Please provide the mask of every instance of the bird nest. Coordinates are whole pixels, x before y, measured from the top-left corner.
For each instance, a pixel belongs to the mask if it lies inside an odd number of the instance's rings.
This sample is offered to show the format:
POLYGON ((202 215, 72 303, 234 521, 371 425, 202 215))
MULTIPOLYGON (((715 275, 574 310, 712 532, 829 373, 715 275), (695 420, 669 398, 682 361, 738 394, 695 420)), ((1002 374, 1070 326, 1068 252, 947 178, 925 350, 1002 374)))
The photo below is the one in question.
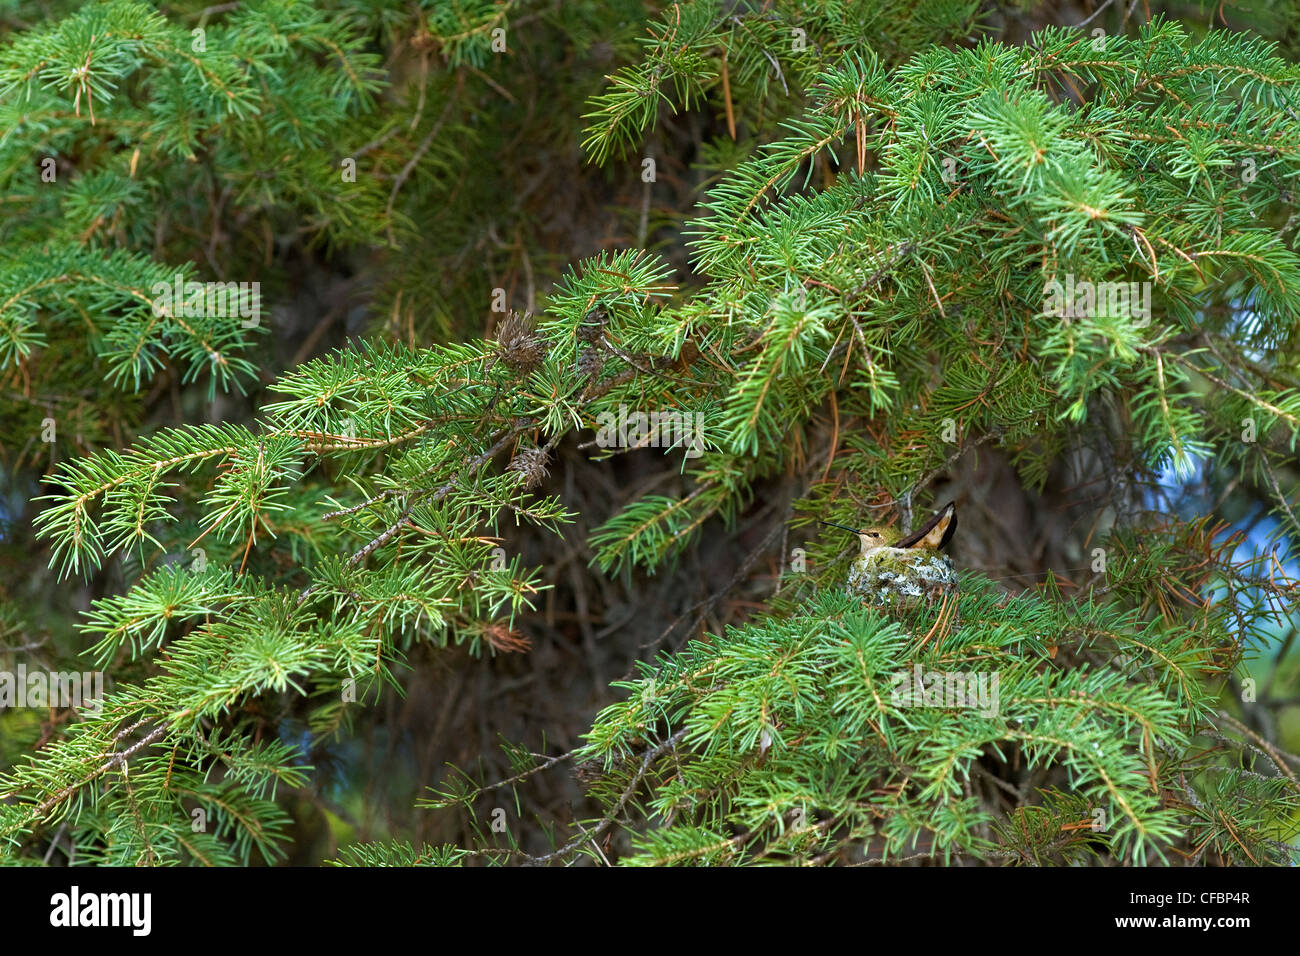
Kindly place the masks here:
POLYGON ((947 555, 932 550, 883 548, 875 552, 858 558, 852 566, 847 583, 849 592, 876 606, 909 609, 931 604, 957 592, 958 578, 953 563, 947 555))

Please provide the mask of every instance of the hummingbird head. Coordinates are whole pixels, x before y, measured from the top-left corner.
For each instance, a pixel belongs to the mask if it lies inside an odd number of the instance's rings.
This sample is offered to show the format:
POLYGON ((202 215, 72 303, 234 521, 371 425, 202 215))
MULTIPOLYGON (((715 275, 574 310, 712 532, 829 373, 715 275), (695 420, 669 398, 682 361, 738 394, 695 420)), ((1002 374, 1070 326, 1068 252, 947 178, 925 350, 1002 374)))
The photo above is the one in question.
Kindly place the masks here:
POLYGON ((858 537, 861 545, 861 555, 866 556, 882 548, 892 546, 901 536, 897 529, 886 527, 873 527, 862 529, 856 529, 831 522, 822 521, 823 524, 849 531, 858 537))
POLYGON ((865 556, 885 547, 892 547, 902 536, 896 528, 888 527, 883 528, 873 527, 859 530, 857 534, 861 544, 861 555, 865 556))

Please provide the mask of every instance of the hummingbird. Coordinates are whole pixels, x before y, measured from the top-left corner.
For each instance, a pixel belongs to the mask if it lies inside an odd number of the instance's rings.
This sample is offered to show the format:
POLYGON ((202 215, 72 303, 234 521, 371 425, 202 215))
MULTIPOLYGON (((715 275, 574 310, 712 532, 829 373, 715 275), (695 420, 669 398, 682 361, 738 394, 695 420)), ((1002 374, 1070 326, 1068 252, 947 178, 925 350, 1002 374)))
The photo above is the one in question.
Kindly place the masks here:
POLYGON ((831 522, 822 521, 823 524, 852 532, 858 536, 861 544, 861 559, 886 551, 901 551, 915 549, 942 550, 948 545, 957 527, 955 504, 951 501, 919 529, 904 537, 895 528, 877 528, 855 529, 831 522))
POLYGON ((918 600, 928 602, 955 593, 958 585, 957 575, 950 559, 939 552, 947 547, 957 527, 955 503, 950 502, 917 530, 903 537, 897 529, 873 527, 857 529, 831 522, 820 523, 852 532, 859 537, 862 552, 853 563, 846 585, 849 592, 881 605, 909 605, 918 600))

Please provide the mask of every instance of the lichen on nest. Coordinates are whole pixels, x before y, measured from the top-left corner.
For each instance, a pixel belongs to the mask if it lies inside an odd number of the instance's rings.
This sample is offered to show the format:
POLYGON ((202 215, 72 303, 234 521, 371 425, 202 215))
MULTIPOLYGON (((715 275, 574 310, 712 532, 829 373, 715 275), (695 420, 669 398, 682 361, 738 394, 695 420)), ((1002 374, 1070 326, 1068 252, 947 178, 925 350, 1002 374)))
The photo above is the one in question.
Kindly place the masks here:
POLYGON ((922 604, 932 603, 958 591, 957 574, 951 559, 945 554, 926 549, 902 549, 885 547, 854 560, 847 582, 848 591, 877 606, 910 609, 922 604))

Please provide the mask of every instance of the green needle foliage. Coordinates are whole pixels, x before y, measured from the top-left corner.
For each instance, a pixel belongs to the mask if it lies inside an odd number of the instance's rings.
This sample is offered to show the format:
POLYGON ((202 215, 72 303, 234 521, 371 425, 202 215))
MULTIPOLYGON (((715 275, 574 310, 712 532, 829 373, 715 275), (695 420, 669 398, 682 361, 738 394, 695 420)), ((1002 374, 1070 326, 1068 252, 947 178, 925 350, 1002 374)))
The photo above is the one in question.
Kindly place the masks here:
POLYGON ((1012 599, 973 575, 966 579, 960 628, 920 653, 905 623, 889 620, 842 593, 826 594, 794 615, 729 631, 724 641, 695 644, 629 685, 631 697, 603 711, 581 753, 599 767, 593 792, 609 807, 628 790, 647 789, 641 809, 655 824, 632 839, 634 865, 891 861, 914 855, 950 862, 963 858, 1076 863, 1106 852, 1127 863, 1167 859, 1167 848, 1188 830, 1180 816, 1194 807, 1208 837, 1225 847, 1231 840, 1260 863, 1289 860, 1287 816, 1295 812, 1297 795, 1281 775, 1269 780, 1218 764, 1192 777, 1211 791, 1182 781, 1195 768, 1184 758, 1199 723, 1213 710, 1216 694, 1204 687, 1200 674, 1217 669, 1213 649, 1195 646, 1196 629, 1153 625, 1127 610, 1030 598, 1012 599), (1013 764, 1025 781, 1038 780, 1055 825, 1051 838, 1029 843, 1018 829, 1020 794, 988 769, 1013 764), (925 690, 942 693, 946 674, 997 676, 978 703, 971 688, 967 707, 922 702, 923 693, 910 691, 916 667, 939 678, 925 690), (1054 667, 1044 645, 1048 638, 1112 656, 1112 666, 1054 667), (1251 801, 1221 780, 1234 778, 1242 789, 1248 776, 1264 782, 1267 799, 1251 801), (673 741, 646 759, 646 739, 673 741))
MULTIPOLYGON (((1295 577, 1300 281, 1291 184, 1300 167, 1299 70, 1259 37, 1157 19, 1125 34, 1046 28, 1021 45, 973 36, 992 16, 971 3, 674 4, 648 14, 639 5, 456 2, 413 13, 382 3, 242 3, 213 22, 113 0, 13 34, 0 54, 0 166, 19 214, 0 222, 0 370, 19 399, 0 425, 22 463, 45 422, 83 421, 77 456, 50 460, 32 527, 59 580, 100 586, 79 624, 81 658, 110 674, 113 690, 0 771, 0 856, 32 863, 63 838, 79 862, 240 864, 281 860, 291 836, 286 803, 313 778, 293 720, 316 739, 348 739, 366 705, 402 690, 407 658, 425 648, 517 653, 553 579, 502 542, 524 532, 556 547, 578 516, 545 479, 575 445, 600 464, 648 447, 667 457, 668 487, 647 486, 586 535, 592 577, 665 573, 760 510, 769 529, 732 584, 772 552, 780 565, 762 617, 660 653, 594 717, 575 758, 595 814, 572 829, 538 818, 548 853, 481 821, 489 798, 563 762, 511 747, 515 777, 495 785, 455 775, 426 803, 471 819, 474 846, 361 841, 330 855, 340 865, 618 861, 633 864, 944 862, 1292 863, 1300 799, 1294 760, 1249 725, 1257 690, 1243 663, 1274 646, 1300 591, 1295 577), (840 535, 789 542, 818 516, 857 527, 933 500, 933 484, 983 452, 1008 461, 1007 480, 1030 500, 1059 486, 1067 459, 1107 491, 1069 547, 1088 567, 1017 596, 970 569, 956 604, 889 618, 842 593, 850 553, 840 535), (712 115, 720 131, 699 153, 703 187, 678 234, 628 248, 534 262, 510 218, 537 214, 481 158, 517 152, 503 53, 546 64, 546 44, 584 49, 599 37, 627 62, 597 88, 560 87, 567 131, 595 166, 655 169, 672 116, 712 115), (273 372, 251 358, 266 327, 157 309, 154 283, 257 278, 289 234, 296 243, 361 262, 372 326, 342 347, 273 372), (1212 516, 1157 513, 1140 496, 1162 473, 1250 491, 1275 515, 1279 553, 1243 560, 1212 516), (208 400, 259 380, 266 390, 244 423, 200 411, 155 429, 130 402, 196 382, 208 400), (900 702, 895 681, 915 671, 997 675, 999 706, 986 713, 946 701, 900 702), (69 164, 51 184, 30 173, 46 152, 69 164), (397 37, 421 79, 397 83, 397 37), (75 371, 59 385, 52 363, 76 353, 75 371), (485 336, 475 322, 489 300, 498 316, 485 336), (517 262, 523 288, 494 278, 517 262), (1052 298, 1088 284, 1094 300, 1052 298)), ((281 262, 264 285, 269 297, 288 284, 281 262)))

